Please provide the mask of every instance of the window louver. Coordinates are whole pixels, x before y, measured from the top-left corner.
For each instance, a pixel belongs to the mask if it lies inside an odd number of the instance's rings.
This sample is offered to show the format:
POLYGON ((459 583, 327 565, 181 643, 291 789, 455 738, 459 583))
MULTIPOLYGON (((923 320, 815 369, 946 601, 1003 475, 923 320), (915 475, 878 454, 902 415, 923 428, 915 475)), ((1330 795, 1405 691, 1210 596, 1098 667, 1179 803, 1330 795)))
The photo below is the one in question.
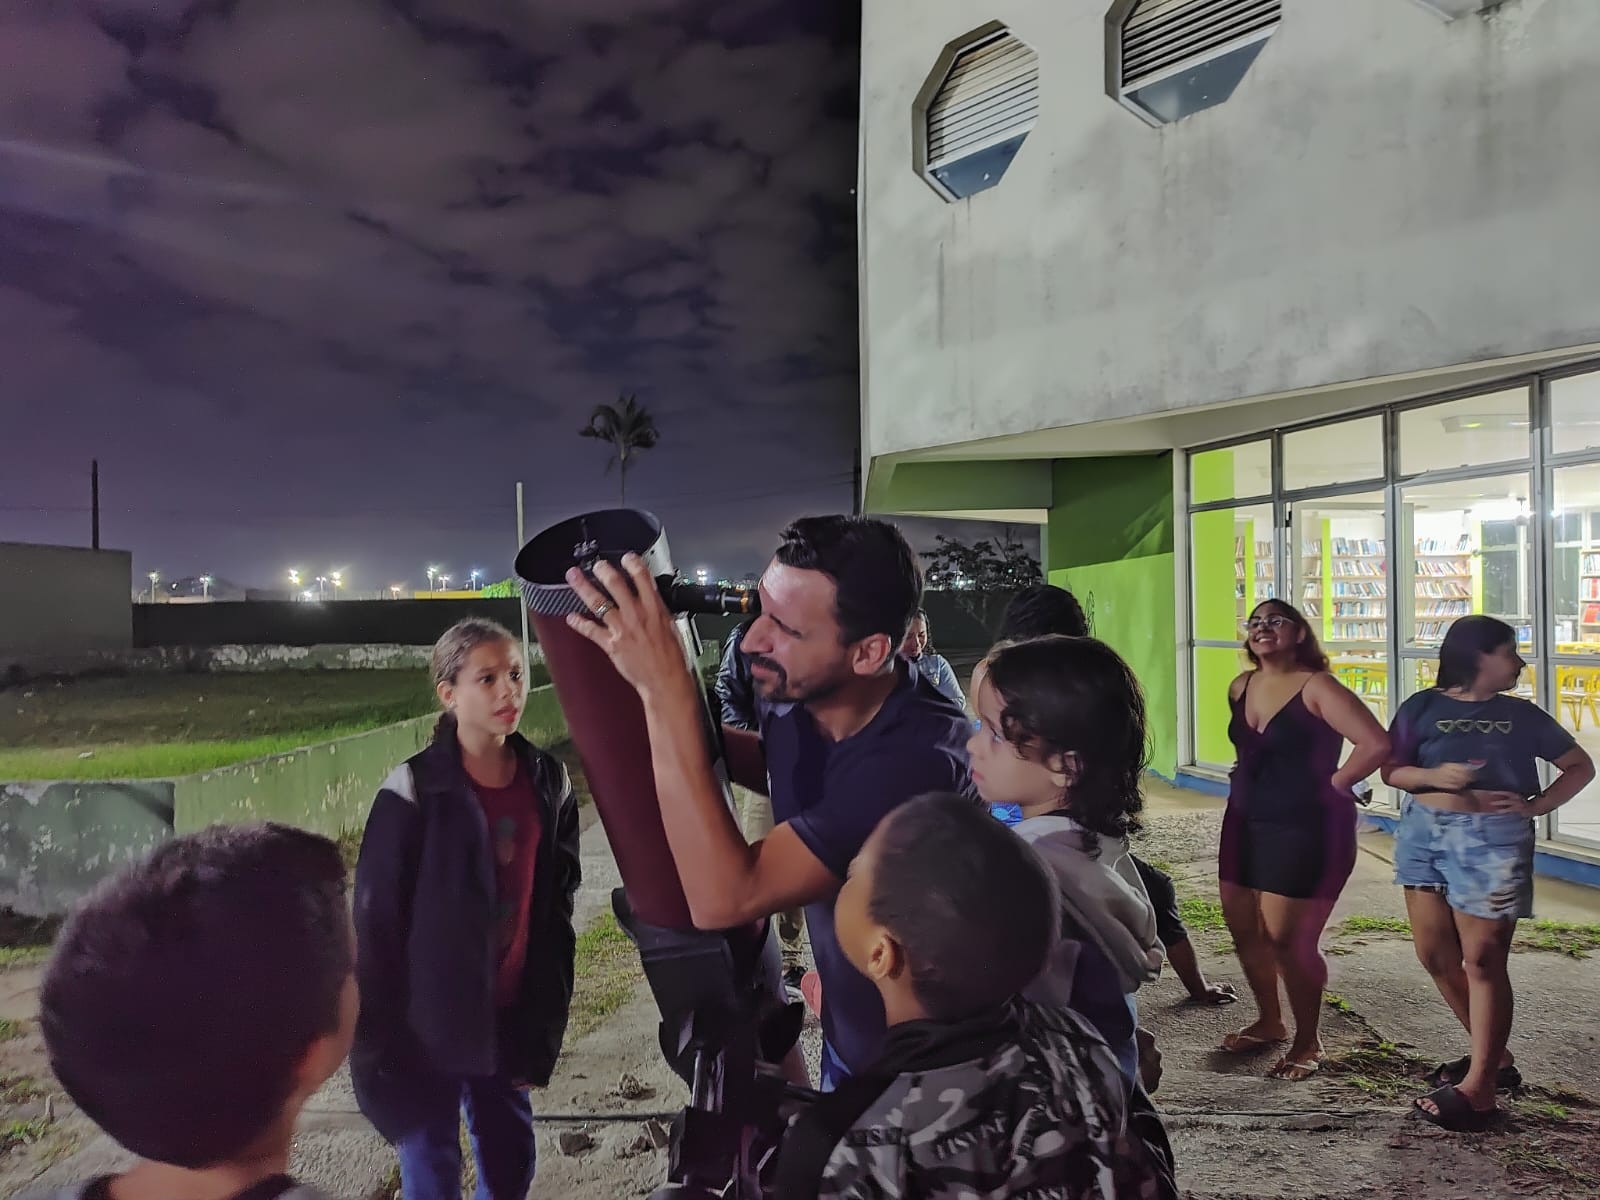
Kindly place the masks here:
POLYGON ((959 53, 929 104, 926 116, 927 164, 930 172, 1027 133, 1038 120, 1038 53, 1009 33, 1004 33, 959 53))
POLYGON ((1121 44, 1121 87, 1132 91, 1187 64, 1219 56, 1245 43, 1267 37, 1281 21, 1281 0, 1145 0, 1135 6, 1123 24, 1121 44))

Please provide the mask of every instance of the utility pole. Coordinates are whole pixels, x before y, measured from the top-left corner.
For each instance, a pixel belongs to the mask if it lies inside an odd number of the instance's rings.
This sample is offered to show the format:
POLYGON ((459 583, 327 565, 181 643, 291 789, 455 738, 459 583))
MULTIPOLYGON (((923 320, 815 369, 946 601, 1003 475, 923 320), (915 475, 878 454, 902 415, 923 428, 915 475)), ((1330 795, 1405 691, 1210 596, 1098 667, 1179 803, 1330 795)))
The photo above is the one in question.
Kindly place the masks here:
POLYGON ((92 547, 95 551, 100 549, 100 511, 98 461, 94 459, 91 466, 91 501, 92 523, 92 547))

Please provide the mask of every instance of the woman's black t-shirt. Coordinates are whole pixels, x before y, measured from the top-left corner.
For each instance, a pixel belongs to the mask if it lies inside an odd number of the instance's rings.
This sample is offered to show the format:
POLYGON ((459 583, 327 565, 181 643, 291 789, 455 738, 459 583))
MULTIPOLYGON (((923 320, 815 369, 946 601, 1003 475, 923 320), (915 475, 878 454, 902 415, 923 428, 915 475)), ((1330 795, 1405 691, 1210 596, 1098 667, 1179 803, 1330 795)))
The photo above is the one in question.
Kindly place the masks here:
POLYGON ((1541 791, 1537 760, 1556 762, 1576 745, 1575 737, 1552 716, 1528 700, 1502 694, 1483 701, 1458 700, 1435 688, 1412 696, 1402 704, 1391 727, 1394 763, 1429 768, 1451 763, 1483 762, 1473 788, 1514 792, 1528 798, 1541 791))

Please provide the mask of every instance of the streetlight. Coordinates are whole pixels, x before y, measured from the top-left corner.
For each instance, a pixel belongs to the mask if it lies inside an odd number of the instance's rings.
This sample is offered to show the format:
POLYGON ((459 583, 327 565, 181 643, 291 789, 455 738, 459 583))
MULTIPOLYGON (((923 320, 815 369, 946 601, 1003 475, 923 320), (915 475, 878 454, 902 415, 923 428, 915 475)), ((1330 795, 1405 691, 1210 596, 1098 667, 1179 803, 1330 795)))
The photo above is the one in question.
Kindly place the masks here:
POLYGON ((478 569, 474 569, 470 572, 471 590, 477 590, 479 577, 484 573, 478 569))
POLYGON ((440 568, 433 566, 429 566, 426 570, 429 583, 429 591, 435 590, 435 578, 440 568))
POLYGON ((439 578, 440 590, 443 591, 448 590, 447 586, 449 582, 450 578, 448 575, 440 575, 439 578))
POLYGON ((299 589, 301 582, 301 573, 296 569, 289 569, 288 574, 289 580, 292 588, 299 589))
POLYGON ((390 585, 390 589, 393 599, 398 599, 402 590, 401 585, 390 585))
POLYGON ((151 602, 156 603, 156 587, 160 577, 158 571, 149 571, 148 576, 151 586, 151 602))
POLYGON ((209 598, 209 589, 213 582, 213 577, 209 575, 202 575, 199 579, 203 589, 203 598, 209 598))
POLYGON ((330 576, 331 583, 335 589, 335 598, 337 601, 338 595, 338 590, 343 587, 342 571, 333 571, 330 576))
POLYGON ((319 600, 325 597, 325 586, 327 582, 327 577, 319 575, 315 579, 317 586, 317 593, 319 600))

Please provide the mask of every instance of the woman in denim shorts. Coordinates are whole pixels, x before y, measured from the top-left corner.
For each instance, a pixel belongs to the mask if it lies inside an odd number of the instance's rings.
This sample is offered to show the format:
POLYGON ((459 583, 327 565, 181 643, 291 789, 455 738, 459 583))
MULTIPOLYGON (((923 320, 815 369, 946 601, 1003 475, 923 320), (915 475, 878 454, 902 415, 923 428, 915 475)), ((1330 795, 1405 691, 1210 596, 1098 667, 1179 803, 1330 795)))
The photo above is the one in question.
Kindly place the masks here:
POLYGON ((1419 1116, 1450 1130, 1482 1130, 1497 1116, 1496 1091, 1516 1089, 1522 1083, 1507 1048, 1514 1006, 1507 962, 1516 920, 1532 915, 1534 821, 1572 799, 1595 777, 1594 763, 1569 732, 1534 703, 1509 695, 1524 667, 1511 626, 1487 616, 1467 616, 1454 623, 1442 643, 1436 687, 1412 696, 1398 709, 1392 730, 1393 758, 1383 770, 1384 782, 1405 792, 1395 843, 1396 882, 1403 886, 1417 953, 1448 1005, 1470 1034, 1472 1054, 1440 1066, 1429 1079, 1437 1088, 1414 1102, 1419 1116), (1542 758, 1560 772, 1550 787, 1541 790, 1537 763, 1542 758))

